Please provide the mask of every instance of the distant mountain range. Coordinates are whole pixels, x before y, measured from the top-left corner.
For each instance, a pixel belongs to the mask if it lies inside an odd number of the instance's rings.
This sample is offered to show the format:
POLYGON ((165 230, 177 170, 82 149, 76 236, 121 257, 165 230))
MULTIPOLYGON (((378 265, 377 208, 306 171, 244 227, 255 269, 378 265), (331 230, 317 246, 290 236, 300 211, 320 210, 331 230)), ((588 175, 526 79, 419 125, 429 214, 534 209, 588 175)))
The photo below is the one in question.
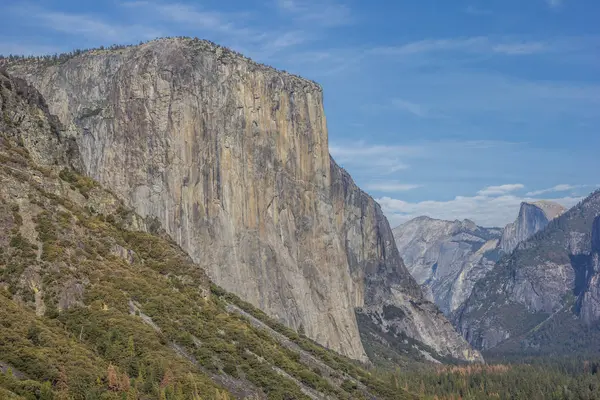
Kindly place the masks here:
POLYGON ((457 329, 473 347, 483 351, 487 359, 512 359, 526 356, 571 355, 586 356, 600 352, 600 192, 599 190, 568 211, 558 204, 546 201, 523 203, 516 221, 503 229, 479 227, 471 221, 443 221, 422 217, 409 221, 393 230, 397 246, 409 270, 428 295, 453 322, 457 329))
POLYGON ((418 217, 401 225, 392 231, 399 251, 408 269, 430 298, 449 317, 469 296, 475 284, 491 270, 503 254, 508 254, 521 242, 547 226, 549 222, 565 211, 564 207, 557 203, 546 201, 532 203, 522 203, 517 219, 503 229, 478 227, 472 220, 448 221, 438 220, 427 217, 418 217))
POLYGON ((518 245, 512 253, 502 258, 485 277, 476 283, 469 298, 454 314, 455 325, 468 341, 480 349, 506 354, 575 354, 579 352, 586 354, 600 352, 600 331, 597 324, 600 319, 600 284, 598 280, 600 243, 600 191, 597 191, 573 208, 550 222, 546 228, 518 245))

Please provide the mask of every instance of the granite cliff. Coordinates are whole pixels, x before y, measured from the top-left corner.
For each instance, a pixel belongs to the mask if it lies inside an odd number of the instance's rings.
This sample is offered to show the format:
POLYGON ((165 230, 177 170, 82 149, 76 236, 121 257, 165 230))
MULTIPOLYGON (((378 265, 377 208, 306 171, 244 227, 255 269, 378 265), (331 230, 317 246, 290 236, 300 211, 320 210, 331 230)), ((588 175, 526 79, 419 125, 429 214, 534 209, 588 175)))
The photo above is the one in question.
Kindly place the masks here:
POLYGON ((8 71, 31 82, 46 98, 50 112, 65 126, 66 136, 74 138, 81 160, 80 171, 101 183, 145 219, 154 219, 215 282, 293 328, 303 330, 310 338, 353 358, 366 360, 355 311, 373 321, 377 329, 384 333, 395 330, 432 348, 441 355, 470 360, 481 360, 431 303, 427 302, 399 256, 389 225, 375 201, 355 186, 350 177, 330 159, 321 88, 317 84, 259 64, 206 41, 179 38, 157 40, 143 45, 109 50, 95 50, 57 61, 23 60, 7 63, 8 71), (384 313, 386 305, 402 312, 384 313))
POLYGON ((521 207, 516 221, 506 226, 503 232, 499 247, 505 253, 509 253, 513 251, 519 243, 527 239, 539 231, 546 227, 549 222, 560 215, 565 212, 565 208, 559 204, 549 201, 538 201, 531 203, 525 202, 521 204, 521 207))
POLYGON ((57 119, 50 114, 42 96, 25 82, 0 72, 0 399, 206 399, 291 400, 362 399, 401 400, 418 398, 376 372, 319 345, 267 316, 262 312, 210 282, 205 273, 185 252, 164 234, 153 218, 143 219, 95 181, 75 172, 70 164, 79 158, 74 142, 57 119))
POLYGON ((511 254, 502 258, 486 276, 476 284, 469 299, 456 312, 456 325, 470 343, 481 349, 507 353, 518 352, 522 354, 528 352, 554 354, 596 351, 591 346, 599 340, 598 322, 600 318, 598 298, 597 272, 598 246, 598 216, 600 212, 600 192, 595 192, 579 204, 550 222, 546 228, 519 244, 511 254))
POLYGON ((437 220, 426 217, 418 217, 403 224, 393 230, 396 243, 400 253, 408 269, 429 297, 447 316, 451 316, 469 296, 475 284, 489 272, 502 255, 510 253, 518 243, 528 238, 545 227, 551 220, 564 213, 564 207, 556 203, 548 201, 540 201, 532 203, 522 202, 517 220, 503 229, 478 227, 473 221, 447 221, 437 220))
POLYGON ((484 276, 493 266, 498 257, 498 246, 502 231, 496 228, 483 228, 468 220, 460 221, 445 221, 432 219, 428 217, 418 217, 394 229, 393 232, 398 249, 410 272, 428 295, 446 315, 451 315, 469 295, 475 283, 484 276))
POLYGON ((580 274, 580 281, 583 287, 578 289, 580 290, 579 302, 578 306, 581 317, 585 324, 592 325, 596 323, 600 318, 600 217, 596 217, 593 224, 592 233, 591 252, 588 260, 585 260, 584 269, 580 274))

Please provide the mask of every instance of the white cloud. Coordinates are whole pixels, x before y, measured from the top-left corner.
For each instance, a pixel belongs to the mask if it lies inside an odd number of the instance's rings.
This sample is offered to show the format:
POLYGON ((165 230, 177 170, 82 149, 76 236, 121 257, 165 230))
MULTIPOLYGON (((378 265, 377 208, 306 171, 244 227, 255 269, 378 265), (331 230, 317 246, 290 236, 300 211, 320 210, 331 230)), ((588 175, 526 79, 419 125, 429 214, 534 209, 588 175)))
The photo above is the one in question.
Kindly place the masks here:
POLYGON ((548 50, 547 44, 539 42, 524 42, 522 43, 499 44, 492 47, 493 52, 508 55, 522 55, 538 53, 542 53, 548 50))
MULTIPOLYGON (((498 197, 478 196, 468 197, 458 196, 448 201, 424 201, 412 203, 388 197, 384 197, 377 199, 388 219, 393 227, 414 218, 424 215, 434 218, 443 220, 470 219, 482 226, 489 226, 502 227, 515 220, 521 204, 524 200, 530 202, 540 200, 532 197, 522 197, 511 195, 503 195, 498 197)), ((551 200, 559 203, 568 208, 578 203, 583 198, 577 197, 564 197, 551 200)))
POLYGON ((331 0, 318 1, 312 0, 276 0, 276 5, 283 11, 294 16, 300 22, 307 22, 320 27, 332 27, 351 24, 354 20, 350 8, 345 5, 337 3, 331 0))
POLYGON ((298 45, 307 41, 307 36, 304 32, 298 31, 289 31, 291 32, 286 32, 281 35, 276 37, 264 46, 267 48, 273 50, 279 50, 298 45))
POLYGON ((237 21, 240 17, 237 13, 227 13, 211 11, 197 8, 188 4, 174 3, 159 3, 147 1, 122 2, 122 6, 138 12, 144 12, 150 18, 181 24, 196 28, 237 37, 251 37, 259 34, 255 30, 239 24, 237 21))
POLYGON ((423 151, 421 146, 382 145, 369 145, 362 141, 352 143, 344 144, 332 144, 329 146, 330 152, 334 157, 341 159, 353 158, 358 156, 369 157, 373 156, 378 157, 383 155, 396 154, 404 155, 409 154, 417 154, 423 151))
MULTIPOLYGON (((226 45, 264 62, 283 51, 300 45, 316 38, 312 32, 307 33, 301 29, 293 29, 293 24, 289 23, 280 29, 274 28, 268 29, 257 21, 254 14, 246 12, 217 11, 189 4, 176 2, 144 1, 119 2, 121 17, 121 21, 117 22, 105 15, 97 14, 80 14, 47 9, 34 5, 10 8, 11 12, 29 22, 57 32, 82 38, 90 45, 129 44, 165 36, 189 35, 209 38, 221 44, 226 45), (125 20, 132 20, 134 23, 126 23, 125 20)), ((41 53, 33 47, 25 47, 22 53, 41 53)), ((10 53, 18 53, 11 50, 16 46, 3 46, 10 53)))
POLYGON ((374 53, 381 55, 394 55, 398 56, 405 55, 411 55, 443 51, 469 50, 472 51, 476 49, 480 50, 485 47, 488 41, 486 37, 473 37, 471 38, 449 39, 440 39, 432 40, 430 39, 407 43, 399 46, 377 47, 371 51, 374 53))
POLYGON ((42 55, 60 53, 71 50, 70 48, 64 48, 52 46, 45 45, 41 45, 19 42, 0 42, 0 54, 5 55, 42 55))
POLYGON ((410 113, 416 116, 420 117, 424 117, 428 114, 426 108, 419 104, 411 102, 406 100, 400 99, 393 99, 392 102, 393 106, 399 109, 410 113))
POLYGON ((477 194, 481 196, 491 196, 504 195, 508 193, 523 189, 525 186, 522 184, 503 184, 505 185, 493 186, 489 186, 477 192, 477 194))
POLYGON ((360 63, 367 55, 365 52, 359 51, 355 48, 326 48, 328 49, 310 50, 296 50, 287 54, 283 60, 287 65, 292 66, 294 70, 303 70, 303 75, 322 78, 325 77, 338 76, 342 73, 349 72, 347 71, 355 67, 356 72, 362 70, 360 63))
POLYGON ((447 52, 460 52, 478 54, 488 54, 521 55, 541 53, 551 51, 552 47, 543 42, 517 40, 506 38, 494 38, 483 36, 475 37, 453 38, 447 39, 429 39, 412 42, 397 46, 379 47, 372 50, 372 53, 379 55, 396 56, 408 56, 421 54, 447 52))
POLYGON ((526 196, 538 196, 542 194, 568 191, 597 186, 595 185, 577 185, 563 184, 559 184, 550 188, 533 191, 527 193, 526 196))
POLYGON ((57 11, 51 11, 35 6, 27 6, 23 7, 15 7, 11 10, 19 15, 55 31, 67 34, 81 36, 88 39, 101 41, 105 44, 116 43, 128 43, 143 40, 153 39, 162 35, 162 32, 151 26, 135 24, 117 24, 106 21, 100 17, 95 15, 69 13, 57 11))
POLYGON ((553 8, 557 8, 561 6, 563 4, 563 0, 546 0, 546 4, 547 3, 549 7, 553 8))
MULTIPOLYGON (((579 192, 567 192, 563 195, 552 195, 540 196, 531 193, 525 194, 526 184, 544 179, 550 174, 560 172, 561 168, 552 163, 549 168, 544 160, 556 160, 556 153, 530 144, 511 142, 482 140, 478 141, 423 141, 402 146, 396 145, 375 145, 364 142, 333 144, 330 152, 354 177, 359 186, 374 192, 392 226, 423 215, 445 220, 470 219, 483 226, 504 226, 516 218, 522 201, 553 200, 569 208, 581 200, 579 192), (380 166, 383 160, 401 162, 410 168, 393 175, 380 166), (485 185, 486 181, 496 183, 499 179, 501 184, 485 185), (427 189, 418 189, 420 184, 427 189), (515 160, 507 164, 506 159, 515 160), (446 199, 438 197, 452 195, 446 199)), ((557 185, 557 189, 567 189, 566 185, 557 185)), ((572 162, 567 156, 566 162, 572 162)))
POLYGON ((336 161, 342 164, 361 168, 362 171, 372 170, 382 174, 387 174, 403 170, 408 169, 409 165, 403 160, 410 156, 414 156, 419 154, 425 150, 420 146, 371 145, 367 145, 364 141, 346 144, 330 144, 329 149, 331 154, 336 161))
MULTIPOLYGON (((545 81, 530 81, 473 70, 468 72, 455 71, 436 74, 413 74, 410 80, 403 83, 402 90, 410 95, 411 102, 422 107, 415 112, 426 112, 427 117, 436 116, 450 117, 455 120, 487 114, 497 117, 504 115, 506 119, 525 121, 546 121, 568 115, 580 120, 597 117, 597 108, 600 103, 600 85, 593 82, 545 81)), ((389 112, 392 108, 392 98, 389 106, 379 105, 379 111, 389 112)), ((378 111, 376 106, 372 106, 372 111, 378 111)), ((398 67, 404 68, 404 63, 398 67)))
POLYGON ((487 15, 491 15, 492 11, 485 9, 473 6, 474 5, 470 5, 466 7, 464 11, 468 14, 480 16, 487 15))
POLYGON ((368 190, 384 192, 403 192, 413 190, 421 187, 424 185, 412 184, 404 184, 399 182, 393 181, 388 182, 384 181, 374 182, 368 183, 364 186, 368 190))
MULTIPOLYGON (((266 28, 264 24, 260 23, 262 17, 252 12, 229 12, 209 10, 204 7, 180 3, 164 3, 148 1, 132 1, 123 3, 122 6, 143 14, 149 22, 153 21, 168 26, 171 30, 179 32, 183 29, 192 32, 194 36, 206 36, 219 43, 234 48, 246 55, 265 62, 289 49, 296 48, 303 44, 318 39, 317 32, 304 30, 304 25, 296 24, 290 19, 279 28, 266 28)), ((295 1, 289 0, 279 2, 280 7, 289 10, 296 17, 296 13, 291 11, 299 7, 298 13, 305 8, 295 1)))
MULTIPOLYGON (((456 160, 464 161, 469 157, 482 152, 507 151, 514 151, 520 143, 484 140, 458 141, 426 141, 404 145, 384 145, 370 144, 362 140, 354 142, 332 142, 329 147, 330 153, 336 161, 352 171, 356 178, 365 177, 365 183, 377 179, 377 175, 386 175, 396 172, 410 169, 411 163, 416 162, 426 163, 432 165, 442 162, 451 163, 456 169, 456 160)), ((473 173, 473 169, 469 164, 468 171, 473 173)), ((388 178, 379 176, 380 180, 388 178)), ((454 176, 460 171, 455 171, 454 176)))

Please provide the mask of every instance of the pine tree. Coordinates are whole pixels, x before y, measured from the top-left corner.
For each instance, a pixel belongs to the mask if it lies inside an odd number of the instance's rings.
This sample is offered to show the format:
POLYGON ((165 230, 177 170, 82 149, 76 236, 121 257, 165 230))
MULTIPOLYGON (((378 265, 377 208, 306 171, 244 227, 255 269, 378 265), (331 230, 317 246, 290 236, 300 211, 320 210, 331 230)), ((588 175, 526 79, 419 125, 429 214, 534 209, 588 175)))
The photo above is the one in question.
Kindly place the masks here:
POLYGON ((54 395, 51 383, 47 381, 42 384, 42 385, 40 389, 40 393, 39 400, 54 400, 54 395))
POLYGON ((135 345, 133 336, 130 336, 128 342, 128 346, 129 356, 133 358, 134 356, 135 358, 135 345))

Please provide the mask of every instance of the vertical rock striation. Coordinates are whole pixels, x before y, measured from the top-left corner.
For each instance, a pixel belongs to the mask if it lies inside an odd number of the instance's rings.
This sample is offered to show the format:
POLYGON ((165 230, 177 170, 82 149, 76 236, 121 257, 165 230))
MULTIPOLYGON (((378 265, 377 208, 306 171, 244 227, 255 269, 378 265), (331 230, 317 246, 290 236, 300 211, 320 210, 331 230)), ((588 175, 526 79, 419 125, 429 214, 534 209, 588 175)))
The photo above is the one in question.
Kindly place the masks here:
POLYGON ((533 203, 522 203, 520 209, 518 218, 503 229, 478 227, 473 221, 443 221, 420 216, 395 228, 393 232, 398 249, 408 269, 429 297, 448 316, 452 315, 470 295, 475 284, 488 273, 503 254, 508 254, 520 243, 544 228, 550 221, 563 213, 565 209, 559 204, 547 200, 533 203))
POLYGON ((583 275, 581 280, 584 281, 585 288, 580 295, 580 315, 583 321, 588 325, 594 325, 600 318, 600 217, 596 217, 593 222, 592 235, 591 252, 589 258, 586 263, 583 275))
POLYGON ((522 202, 519 214, 515 222, 510 224, 505 227, 500 243, 500 249, 505 253, 509 253, 513 251, 519 243, 527 239, 539 231, 546 227, 549 222, 560 215, 565 212, 565 208, 559 204, 548 201, 540 201, 532 203, 522 202))
POLYGON ((391 348, 397 347, 399 341, 404 341, 406 336, 425 344, 428 350, 434 350, 436 356, 447 357, 476 362, 483 360, 480 354, 468 347, 462 338, 457 338, 456 332, 448 320, 440 313, 438 308, 426 298, 418 284, 407 270, 395 244, 393 233, 379 205, 368 195, 356 186, 349 175, 332 161, 332 200, 334 204, 336 220, 343 239, 348 263, 352 276, 363 282, 359 291, 362 301, 356 305, 360 318, 361 332, 368 332, 368 340, 374 340, 391 348))
POLYGON ((73 137, 67 136, 64 128, 56 116, 50 114, 47 103, 37 90, 22 79, 12 77, 0 68, 0 127, 5 134, 28 149, 29 155, 36 164, 44 166, 57 165, 67 165, 73 168, 81 168, 81 162, 76 142, 73 137))
MULTIPOLYGON (((597 276, 598 215, 600 215, 600 192, 595 192, 576 206, 551 221, 546 228, 519 244, 509 256, 503 258, 474 288, 471 295, 456 313, 456 326, 470 343, 481 349, 490 349, 502 346, 502 351, 530 351, 554 353, 574 351, 577 346, 573 343, 566 346, 562 342, 571 335, 569 331, 583 322, 590 324, 598 322, 600 315, 600 303, 598 299, 597 276)), ((598 339, 590 331, 577 340, 585 345, 586 341, 598 339)))
POLYGON ((498 255, 497 247, 502 230, 495 228, 483 228, 476 225, 471 221, 445 221, 433 219, 426 217, 418 217, 403 224, 393 230, 396 243, 399 251, 410 272, 423 289, 446 315, 450 315, 469 295, 475 283, 493 267, 498 255))
MULTIPOLYGON (((296 329, 302 327, 308 336, 351 357, 365 360, 354 309, 375 310, 396 301, 395 289, 418 299, 421 292, 406 270, 394 244, 390 228, 377 203, 356 187, 348 175, 330 159, 321 88, 315 83, 263 66, 208 42, 179 38, 157 40, 143 45, 111 50, 93 50, 59 63, 24 61, 8 65, 11 72, 28 80, 44 94, 51 110, 76 138, 85 173, 112 190, 143 217, 156 218, 172 238, 207 272, 213 281, 296 329)), ((470 348, 434 310, 414 312, 437 323, 429 334, 420 336, 417 328, 410 332, 417 340, 428 341, 442 353, 463 359, 470 348)))

